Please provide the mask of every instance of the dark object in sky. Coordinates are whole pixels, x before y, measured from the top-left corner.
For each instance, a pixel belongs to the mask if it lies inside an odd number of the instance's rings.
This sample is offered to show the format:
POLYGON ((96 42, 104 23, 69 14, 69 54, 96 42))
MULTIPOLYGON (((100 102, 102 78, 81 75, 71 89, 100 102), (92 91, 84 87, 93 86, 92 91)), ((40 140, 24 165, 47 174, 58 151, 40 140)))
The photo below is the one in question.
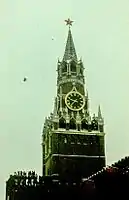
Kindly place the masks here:
POLYGON ((25 76, 23 80, 25 83, 27 80, 27 78, 25 76))

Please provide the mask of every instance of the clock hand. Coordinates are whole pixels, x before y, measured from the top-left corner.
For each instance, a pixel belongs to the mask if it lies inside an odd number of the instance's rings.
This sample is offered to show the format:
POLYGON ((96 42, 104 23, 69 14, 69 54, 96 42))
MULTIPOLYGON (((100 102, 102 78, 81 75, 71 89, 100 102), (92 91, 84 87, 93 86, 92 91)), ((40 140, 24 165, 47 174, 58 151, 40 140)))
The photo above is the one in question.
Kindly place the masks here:
POLYGON ((76 100, 71 100, 74 101, 70 104, 72 105, 78 101, 76 100))
POLYGON ((72 101, 74 100, 69 97, 68 98, 68 99, 72 101))
POLYGON ((71 106, 75 103, 74 100, 71 104, 71 106))
POLYGON ((71 100, 74 102, 79 102, 76 100, 71 100))
POLYGON ((77 100, 74 100, 70 98, 67 98, 70 100, 74 102, 77 102, 77 100))

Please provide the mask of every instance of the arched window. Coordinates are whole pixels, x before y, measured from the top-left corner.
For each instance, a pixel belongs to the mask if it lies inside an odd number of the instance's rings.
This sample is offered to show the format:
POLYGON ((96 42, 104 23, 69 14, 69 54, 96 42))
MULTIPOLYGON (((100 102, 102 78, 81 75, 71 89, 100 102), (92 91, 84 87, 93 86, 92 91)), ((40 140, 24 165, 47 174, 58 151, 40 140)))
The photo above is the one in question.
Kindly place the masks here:
POLYGON ((86 119, 83 119, 81 125, 82 130, 85 130, 83 129, 88 130, 88 123, 86 119))
POLYGON ((70 66, 71 70, 71 72, 76 72, 76 63, 73 61, 72 61, 70 66))
POLYGON ((69 129, 76 129, 76 123, 75 119, 72 118, 70 121, 70 125, 69 129))
POLYGON ((64 118, 62 118, 64 117, 60 118, 59 123, 59 128, 66 128, 66 122, 64 118))
POLYGON ((67 66, 66 62, 63 62, 62 67, 62 73, 68 72, 67 71, 67 66))

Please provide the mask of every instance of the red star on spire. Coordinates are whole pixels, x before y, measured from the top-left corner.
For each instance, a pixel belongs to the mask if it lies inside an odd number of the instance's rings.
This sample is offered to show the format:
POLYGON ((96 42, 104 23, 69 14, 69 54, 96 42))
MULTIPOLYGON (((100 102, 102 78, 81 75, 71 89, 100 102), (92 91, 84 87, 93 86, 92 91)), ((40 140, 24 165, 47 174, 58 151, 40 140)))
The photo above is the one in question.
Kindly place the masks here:
POLYGON ((66 21, 65 19, 66 25, 72 26, 73 21, 68 18, 66 21))

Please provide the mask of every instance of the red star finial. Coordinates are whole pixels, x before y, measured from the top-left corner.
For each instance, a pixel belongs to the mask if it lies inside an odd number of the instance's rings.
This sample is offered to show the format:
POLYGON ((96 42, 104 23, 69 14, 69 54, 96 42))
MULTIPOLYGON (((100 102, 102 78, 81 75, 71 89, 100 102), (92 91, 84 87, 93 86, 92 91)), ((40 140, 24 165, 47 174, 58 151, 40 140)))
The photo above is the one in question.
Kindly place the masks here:
POLYGON ((69 25, 69 27, 72 26, 73 21, 72 21, 68 18, 66 21, 65 19, 66 25, 69 25))

